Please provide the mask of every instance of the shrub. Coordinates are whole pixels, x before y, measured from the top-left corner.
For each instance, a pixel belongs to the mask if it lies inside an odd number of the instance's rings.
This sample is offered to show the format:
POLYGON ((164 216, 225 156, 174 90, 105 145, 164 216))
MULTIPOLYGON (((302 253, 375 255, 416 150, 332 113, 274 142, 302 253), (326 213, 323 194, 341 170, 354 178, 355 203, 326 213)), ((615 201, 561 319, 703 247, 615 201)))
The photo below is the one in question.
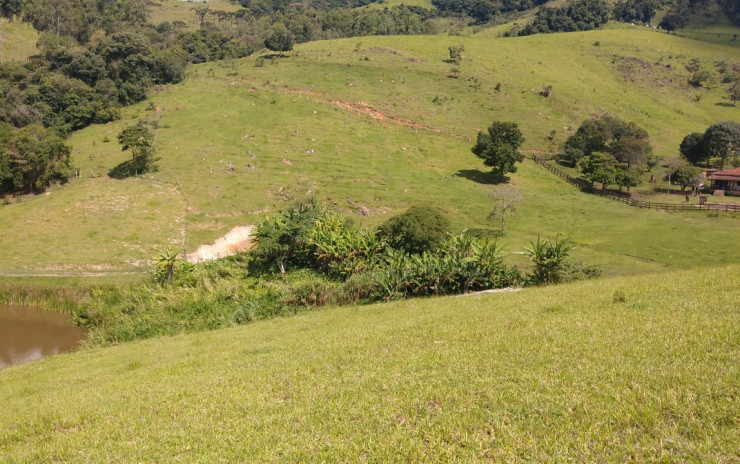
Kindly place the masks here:
POLYGON ((378 228, 378 236, 394 248, 403 250, 411 254, 419 254, 437 248, 443 241, 450 230, 451 224, 439 208, 427 206, 413 206, 404 213, 390 218, 378 228))

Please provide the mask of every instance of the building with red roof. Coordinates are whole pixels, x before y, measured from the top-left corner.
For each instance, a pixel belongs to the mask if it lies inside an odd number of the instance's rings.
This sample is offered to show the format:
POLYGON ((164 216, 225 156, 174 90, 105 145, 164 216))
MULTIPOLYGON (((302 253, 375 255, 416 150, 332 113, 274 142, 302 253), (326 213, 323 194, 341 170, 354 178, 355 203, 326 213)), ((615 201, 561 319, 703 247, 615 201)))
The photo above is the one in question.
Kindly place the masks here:
POLYGON ((715 190, 722 190, 731 195, 740 195, 740 168, 735 168, 735 169, 723 171, 716 171, 710 174, 708 178, 712 183, 712 188, 715 190))

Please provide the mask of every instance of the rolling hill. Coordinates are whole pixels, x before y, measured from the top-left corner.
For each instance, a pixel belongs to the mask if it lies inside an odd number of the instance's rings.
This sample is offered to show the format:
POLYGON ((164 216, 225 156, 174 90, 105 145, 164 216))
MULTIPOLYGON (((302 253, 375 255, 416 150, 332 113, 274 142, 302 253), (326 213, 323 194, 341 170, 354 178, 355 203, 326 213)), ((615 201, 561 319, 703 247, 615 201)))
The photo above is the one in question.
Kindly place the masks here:
MULTIPOLYGON (((428 36, 368 37, 301 44, 288 57, 264 56, 192 66, 184 83, 155 89, 147 102, 125 109, 122 121, 89 127, 72 135, 73 161, 80 177, 39 197, 28 197, 2 207, 0 271, 9 274, 41 272, 74 273, 140 269, 165 244, 189 251, 222 235, 237 224, 253 223, 300 199, 312 196, 355 216, 361 223, 371 226, 417 202, 438 205, 450 215, 457 228, 494 229, 488 222, 490 181, 484 168, 469 151, 476 133, 495 120, 511 120, 520 124, 529 152, 554 151, 587 117, 609 113, 647 128, 657 155, 675 155, 682 136, 720 120, 737 120, 737 109, 727 102, 723 86, 701 90, 688 85, 685 64, 694 57, 710 64, 737 56, 737 48, 695 41, 645 29, 615 29, 598 31, 510 38, 428 36), (141 118, 159 122, 155 145, 160 171, 143 179, 110 180, 107 173, 129 157, 114 140, 122 128, 141 118), (459 67, 446 63, 448 45, 464 44, 464 58, 459 67), (539 92, 550 84, 552 97, 542 97, 539 92), (24 236, 22 243, 14 243, 13 236, 24 236)), ((734 262, 738 256, 729 245, 739 229, 735 217, 644 212, 579 193, 528 161, 511 178, 526 200, 505 238, 508 251, 515 253, 538 235, 564 234, 574 237, 581 258, 603 265, 609 273, 625 273, 734 262)))

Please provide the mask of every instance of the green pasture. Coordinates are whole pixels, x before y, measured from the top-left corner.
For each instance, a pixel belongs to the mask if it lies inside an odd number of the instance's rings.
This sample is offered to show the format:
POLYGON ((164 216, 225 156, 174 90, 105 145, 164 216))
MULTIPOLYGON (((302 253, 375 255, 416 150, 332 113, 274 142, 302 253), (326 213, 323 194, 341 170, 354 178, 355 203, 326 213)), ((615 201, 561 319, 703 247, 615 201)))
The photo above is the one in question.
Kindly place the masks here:
MULTIPOLYGON (((187 25, 188 29, 195 30, 199 28, 200 21, 194 12, 197 7, 206 7, 214 11, 238 11, 241 7, 237 4, 233 3, 228 0, 189 1, 175 0, 162 0, 151 4, 150 13, 148 17, 149 21, 153 24, 159 24, 163 22, 170 22, 181 21, 187 25)), ((211 22, 211 17, 206 19, 211 22)))
POLYGON ((36 44, 38 37, 38 33, 29 23, 15 22, 9 22, 7 18, 0 18, 0 63, 11 61, 21 61, 34 54, 37 53, 36 44))
POLYGON ((407 301, 363 307, 338 308, 251 324, 245 327, 142 341, 112 347, 87 349, 0 371, 0 453, 6 462, 220 462, 735 462, 740 454, 738 368, 740 322, 738 311, 740 268, 731 266, 658 275, 614 278, 506 293, 407 301))
MULTIPOLYGON (((516 120, 525 135, 525 151, 553 152, 586 118, 608 112, 647 128, 657 155, 676 155, 680 140, 691 131, 703 131, 712 121, 737 119, 738 109, 726 102, 723 88, 697 90, 688 86, 684 64, 696 56, 708 63, 736 57, 735 49, 644 30, 625 29, 501 39, 482 37, 367 37, 302 44, 286 57, 256 56, 248 59, 209 63, 191 67, 183 84, 155 89, 147 101, 124 110, 122 121, 87 128, 73 135, 73 163, 81 176, 45 196, 17 198, 0 207, 0 259, 4 271, 101 268, 124 269, 148 263, 158 249, 168 244, 191 251, 241 224, 253 224, 297 201, 311 196, 355 217, 362 225, 373 226, 416 203, 440 206, 458 229, 469 228, 495 235, 496 226, 485 220, 492 207, 488 196, 492 188, 486 168, 469 152, 476 134, 495 120, 516 120), (155 141, 159 170, 140 179, 109 180, 107 172, 130 157, 116 142, 117 133, 140 118, 159 123, 155 141), (449 44, 464 44, 464 61, 458 66, 447 63, 449 44), (549 84, 554 94, 548 99, 538 93, 549 84)), ((672 214, 642 211, 580 193, 528 160, 511 179, 526 198, 502 240, 514 263, 530 240, 564 234, 577 241, 576 256, 605 267, 607 273, 630 273, 678 267, 735 262, 737 254, 716 244, 731 243, 739 228, 734 215, 672 214)))

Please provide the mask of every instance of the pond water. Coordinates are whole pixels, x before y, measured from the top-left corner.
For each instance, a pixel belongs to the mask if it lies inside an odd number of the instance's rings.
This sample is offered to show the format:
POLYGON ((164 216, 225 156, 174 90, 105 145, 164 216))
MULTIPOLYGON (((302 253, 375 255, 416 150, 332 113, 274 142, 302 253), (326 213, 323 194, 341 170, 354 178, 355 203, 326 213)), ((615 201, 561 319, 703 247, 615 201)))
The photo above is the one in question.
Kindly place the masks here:
POLYGON ((44 311, 38 308, 0 304, 0 369, 10 366, 40 359, 44 357, 73 350, 86 338, 86 331, 73 325, 70 318, 66 315, 54 312, 44 311))

